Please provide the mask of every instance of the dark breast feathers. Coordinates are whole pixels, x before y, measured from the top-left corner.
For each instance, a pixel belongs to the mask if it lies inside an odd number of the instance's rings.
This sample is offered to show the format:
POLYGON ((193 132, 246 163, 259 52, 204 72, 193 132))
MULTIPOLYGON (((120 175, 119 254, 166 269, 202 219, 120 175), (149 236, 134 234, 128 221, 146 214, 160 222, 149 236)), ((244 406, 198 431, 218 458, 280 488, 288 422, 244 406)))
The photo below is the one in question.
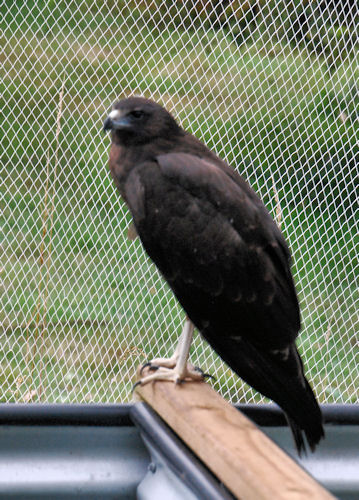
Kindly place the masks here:
POLYGON ((237 182, 223 170, 211 162, 192 155, 181 153, 159 155, 155 161, 140 164, 132 170, 124 187, 125 195, 139 235, 148 254, 156 264, 193 322, 210 343, 220 342, 220 337, 240 336, 270 349, 281 349, 294 340, 300 327, 298 304, 289 267, 289 253, 279 230, 261 202, 240 177, 237 182))

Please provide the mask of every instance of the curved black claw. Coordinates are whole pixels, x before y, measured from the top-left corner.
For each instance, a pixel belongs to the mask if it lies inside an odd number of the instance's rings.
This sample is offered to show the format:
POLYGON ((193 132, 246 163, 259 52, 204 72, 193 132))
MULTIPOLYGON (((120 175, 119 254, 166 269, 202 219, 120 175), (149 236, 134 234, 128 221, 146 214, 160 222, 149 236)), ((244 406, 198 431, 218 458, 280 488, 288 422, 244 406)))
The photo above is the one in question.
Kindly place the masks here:
POLYGON ((199 372, 202 376, 204 379, 209 378, 214 379, 212 380, 216 380, 216 379, 213 375, 206 373, 204 373, 202 369, 198 367, 194 367, 195 371, 199 372))
POLYGON ((212 375, 207 373, 203 373, 202 375, 204 379, 209 378, 215 381, 216 381, 216 377, 212 375))
POLYGON ((159 367, 155 365, 151 365, 153 364, 151 362, 147 362, 143 365, 142 366, 140 370, 140 375, 142 375, 144 369, 148 367, 151 371, 155 371, 159 369, 159 367))
POLYGON ((131 394, 133 393, 137 386, 141 385, 142 381, 141 383, 141 380, 137 381, 132 387, 131 394))
POLYGON ((144 374, 143 373, 143 370, 147 367, 151 366, 151 362, 147 362, 143 365, 142 366, 140 370, 140 375, 144 374))

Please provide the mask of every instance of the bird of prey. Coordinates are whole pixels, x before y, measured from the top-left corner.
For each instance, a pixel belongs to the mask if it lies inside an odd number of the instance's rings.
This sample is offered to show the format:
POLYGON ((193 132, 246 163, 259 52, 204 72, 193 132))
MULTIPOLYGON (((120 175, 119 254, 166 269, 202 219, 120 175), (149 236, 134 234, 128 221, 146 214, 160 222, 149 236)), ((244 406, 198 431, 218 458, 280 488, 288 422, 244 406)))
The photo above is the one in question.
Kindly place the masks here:
POLYGON ((244 380, 259 392, 275 401, 283 410, 292 431, 298 452, 306 451, 305 436, 312 452, 324 434, 321 412, 312 390, 304 375, 302 362, 294 343, 301 325, 299 307, 290 267, 290 253, 281 232, 260 199, 240 175, 195 137, 181 128, 171 114, 156 102, 140 97, 131 97, 116 102, 104 123, 104 130, 111 130, 112 141, 109 158, 109 166, 114 181, 131 213, 136 230, 146 251, 168 283, 187 315, 183 331, 174 354, 170 359, 157 359, 148 364, 156 371, 141 379, 142 384, 158 379, 178 382, 187 379, 200 380, 205 374, 187 363, 194 326, 226 363, 244 380))

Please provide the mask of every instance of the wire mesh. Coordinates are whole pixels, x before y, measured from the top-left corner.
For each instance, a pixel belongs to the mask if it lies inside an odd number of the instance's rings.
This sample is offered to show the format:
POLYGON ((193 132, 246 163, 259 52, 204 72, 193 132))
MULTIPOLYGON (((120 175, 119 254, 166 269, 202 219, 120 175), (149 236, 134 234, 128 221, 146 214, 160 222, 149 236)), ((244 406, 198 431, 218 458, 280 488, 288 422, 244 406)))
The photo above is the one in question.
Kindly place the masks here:
MULTIPOLYGON (((101 133, 102 122, 115 99, 140 94, 164 104, 184 126, 240 171, 262 198, 284 232, 293 254, 293 271, 301 304, 303 326, 298 342, 308 376, 321 402, 358 402, 358 262, 355 244, 358 233, 359 96, 358 5, 350 0, 260 2, 220 1, 126 1, 18 2, 2 1, 1 101, 2 117, 0 200, 0 328, 0 401, 95 402, 129 401, 136 367, 148 358, 169 355, 179 335, 184 314, 139 243, 126 238, 131 217, 116 192, 106 169, 110 138, 101 133)), ((192 349, 192 361, 217 377, 215 387, 232 402, 264 400, 233 374, 197 334, 192 349)))

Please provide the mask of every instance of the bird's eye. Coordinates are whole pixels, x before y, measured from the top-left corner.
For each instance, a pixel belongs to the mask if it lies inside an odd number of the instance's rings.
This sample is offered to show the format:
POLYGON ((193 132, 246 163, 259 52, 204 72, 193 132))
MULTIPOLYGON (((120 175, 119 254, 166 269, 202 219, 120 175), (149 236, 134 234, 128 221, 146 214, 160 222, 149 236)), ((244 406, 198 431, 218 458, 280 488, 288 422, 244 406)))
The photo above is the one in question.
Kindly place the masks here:
POLYGON ((129 113, 130 116, 136 119, 142 118, 144 116, 144 112, 140 110, 134 110, 129 113))

